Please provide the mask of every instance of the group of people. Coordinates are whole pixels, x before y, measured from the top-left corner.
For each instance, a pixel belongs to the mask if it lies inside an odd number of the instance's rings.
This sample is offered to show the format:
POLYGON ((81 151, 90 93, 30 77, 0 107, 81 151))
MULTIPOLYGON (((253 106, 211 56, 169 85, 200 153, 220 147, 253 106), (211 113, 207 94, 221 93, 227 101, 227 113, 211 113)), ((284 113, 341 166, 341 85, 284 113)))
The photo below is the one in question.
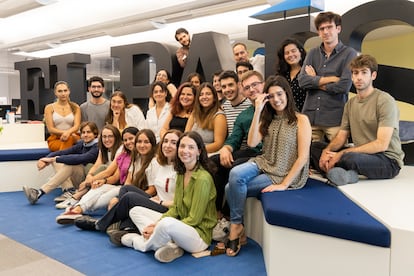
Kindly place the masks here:
MULTIPOLYGON (((39 170, 52 163, 57 173, 39 189, 22 187, 31 205, 35 204, 41 196, 60 186, 65 193, 55 199, 57 208, 67 209, 55 219, 61 224, 74 224, 83 230, 106 231, 114 244, 130 247, 143 252, 154 250, 156 259, 162 262, 169 262, 183 255, 184 251, 195 253, 208 249, 213 237, 213 229, 226 219, 230 220, 225 252, 229 256, 236 256, 247 241, 243 224, 246 197, 257 197, 262 193, 303 188, 312 170, 321 172, 333 186, 358 182, 360 175, 373 179, 393 178, 402 169, 404 156, 398 134, 398 109, 394 100, 389 94, 373 87, 373 82, 377 76, 378 66, 374 57, 364 54, 358 56, 355 50, 342 44, 338 36, 341 30, 341 16, 331 12, 322 12, 315 18, 315 26, 322 41, 321 46, 307 52, 296 39, 286 39, 278 50, 277 75, 266 78, 249 64, 245 45, 238 43, 232 48, 238 65, 236 71, 228 70, 215 73, 211 82, 204 82, 199 74, 193 74, 177 88, 171 83, 168 71, 160 70, 151 86, 150 107, 145 118, 138 107, 130 105, 122 92, 115 91, 107 102, 102 96, 104 89, 103 79, 92 77, 87 85, 92 99, 78 107, 69 100, 69 86, 63 82, 58 82, 55 87, 57 101, 45 108, 46 124, 51 135, 49 144, 61 142, 61 146, 37 162, 39 170), (107 209, 100 219, 87 215, 98 209, 107 209), (348 101, 348 93, 353 82, 357 94, 348 101), (80 140, 76 136, 75 125, 80 125, 80 140), (70 138, 75 144, 63 149, 70 138)), ((191 40, 185 29, 178 29, 175 37, 185 48, 177 52, 177 57, 184 66, 191 40)))

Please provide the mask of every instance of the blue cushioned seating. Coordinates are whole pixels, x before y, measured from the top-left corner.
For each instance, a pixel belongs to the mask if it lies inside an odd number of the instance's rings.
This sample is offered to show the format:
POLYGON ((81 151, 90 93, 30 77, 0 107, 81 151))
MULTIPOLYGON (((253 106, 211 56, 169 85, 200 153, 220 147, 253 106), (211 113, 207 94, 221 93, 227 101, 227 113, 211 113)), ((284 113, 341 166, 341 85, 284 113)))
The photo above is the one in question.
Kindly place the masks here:
POLYGON ((389 230, 382 224, 366 212, 343 194, 339 189, 332 187, 317 180, 309 179, 304 188, 297 190, 261 194, 262 205, 266 221, 270 224, 318 234, 330 236, 383 247, 390 247, 391 235, 389 230))
POLYGON ((40 158, 45 156, 50 153, 49 149, 47 148, 36 148, 34 149, 20 149, 4 150, 0 150, 0 162, 11 161, 22 161, 37 160, 40 158))

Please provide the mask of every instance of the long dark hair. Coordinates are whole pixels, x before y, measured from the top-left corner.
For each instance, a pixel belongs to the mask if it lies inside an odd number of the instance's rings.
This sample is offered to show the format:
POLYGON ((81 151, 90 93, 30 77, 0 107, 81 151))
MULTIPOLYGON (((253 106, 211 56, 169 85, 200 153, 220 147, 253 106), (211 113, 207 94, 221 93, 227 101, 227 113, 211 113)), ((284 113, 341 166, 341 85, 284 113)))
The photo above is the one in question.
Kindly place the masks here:
MULTIPOLYGON (((264 93, 268 94, 270 87, 277 86, 281 87, 285 91, 287 99, 287 104, 284 113, 288 119, 288 123, 291 124, 296 123, 297 119, 295 109, 296 111, 295 103, 293 98, 293 94, 290 86, 288 82, 284 77, 279 75, 275 76, 270 76, 266 81, 264 87, 264 93)), ((261 114, 260 119, 260 125, 259 130, 263 137, 268 134, 268 128, 276 112, 273 108, 269 102, 267 102, 264 107, 261 114)))
POLYGON ((302 66, 306 56, 306 51, 301 43, 297 40, 293 38, 286 38, 281 44, 277 51, 277 54, 278 60, 276 64, 276 74, 281 74, 279 75, 285 76, 289 73, 291 69, 289 64, 285 61, 284 55, 285 47, 290 44, 295 44, 298 49, 301 55, 301 59, 299 62, 300 66, 302 66))
POLYGON ((156 103, 155 99, 153 97, 154 90, 156 86, 160 86, 162 91, 166 93, 166 102, 170 102, 172 96, 165 83, 161 81, 156 81, 152 83, 150 89, 150 96, 153 100, 155 104, 156 103))
POLYGON ((148 129, 141 129, 137 134, 135 138, 135 145, 132 156, 131 160, 132 170, 134 173, 135 169, 135 161, 142 157, 141 163, 142 164, 139 170, 133 175, 132 180, 132 184, 137 187, 145 191, 148 187, 148 181, 145 172, 146 169, 149 165, 154 157, 157 150, 157 144, 155 135, 152 130, 148 129), (136 148, 136 144, 138 139, 141 134, 145 135, 151 143, 151 150, 147 155, 143 156, 139 154, 136 148))
MULTIPOLYGON (((122 131, 121 138, 123 142, 123 137, 125 133, 129 133, 135 136, 136 136, 139 130, 135 127, 128 127, 126 128, 122 131)), ((123 150, 129 154, 131 154, 131 151, 124 146, 126 145, 123 145, 123 150)))
POLYGON ((199 158, 195 167, 194 171, 199 170, 200 166, 204 168, 206 170, 212 175, 216 172, 217 168, 215 165, 208 157, 206 148, 202 138, 197 132, 193 131, 188 131, 190 132, 185 132, 179 139, 177 144, 177 148, 176 161, 174 165, 174 167, 178 174, 183 174, 187 171, 184 164, 180 159, 178 155, 179 148, 181 141, 183 137, 188 137, 195 141, 196 144, 200 152, 199 158))
POLYGON ((120 131, 114 126, 112 125, 106 124, 101 131, 101 134, 100 134, 98 143, 101 154, 101 159, 103 164, 107 163, 109 161, 108 156, 108 152, 112 153, 110 158, 112 162, 114 159, 118 149, 122 144, 123 143, 120 131), (107 129, 111 131, 114 136, 115 141, 114 142, 113 146, 109 149, 104 146, 103 141, 102 134, 104 129, 107 129))
POLYGON ((220 109, 220 104, 217 93, 215 89, 212 84, 208 82, 203 82, 200 86, 197 91, 195 99, 195 102, 193 110, 194 121, 196 122, 198 126, 204 129, 208 129, 212 130, 214 127, 214 118, 216 114, 220 109), (206 108, 202 107, 199 99, 202 89, 206 88, 206 87, 210 89, 213 95, 213 101, 212 106, 206 108))
POLYGON ((164 138, 165 138, 167 134, 173 133, 173 134, 177 135, 178 139, 183 133, 179 130, 173 129, 169 129, 162 137, 158 146, 157 153, 157 160, 159 164, 164 166, 168 164, 168 162, 167 158, 162 151, 162 145, 164 142, 164 138))

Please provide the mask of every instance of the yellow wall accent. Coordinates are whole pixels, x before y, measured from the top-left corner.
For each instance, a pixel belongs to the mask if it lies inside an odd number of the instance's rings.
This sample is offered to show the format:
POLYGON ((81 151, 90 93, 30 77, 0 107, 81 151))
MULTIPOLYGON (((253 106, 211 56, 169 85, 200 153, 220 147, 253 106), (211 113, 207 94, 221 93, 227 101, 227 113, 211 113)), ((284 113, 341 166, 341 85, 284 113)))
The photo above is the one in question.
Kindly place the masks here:
POLYGON ((374 56, 379 64, 400 67, 410 69, 414 69, 414 53, 413 49, 414 41, 414 31, 404 35, 389 38, 367 41, 363 41, 362 46, 362 53, 367 54, 374 56))

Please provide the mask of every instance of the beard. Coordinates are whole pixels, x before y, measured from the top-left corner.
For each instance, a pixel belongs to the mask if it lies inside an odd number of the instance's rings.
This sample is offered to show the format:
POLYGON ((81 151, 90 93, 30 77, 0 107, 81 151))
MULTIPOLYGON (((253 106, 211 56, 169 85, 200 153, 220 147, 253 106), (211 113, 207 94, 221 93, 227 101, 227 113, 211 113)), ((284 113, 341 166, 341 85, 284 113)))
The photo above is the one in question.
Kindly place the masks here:
POLYGON ((104 94, 102 93, 97 94, 95 93, 91 93, 91 96, 94 98, 99 98, 104 94))

